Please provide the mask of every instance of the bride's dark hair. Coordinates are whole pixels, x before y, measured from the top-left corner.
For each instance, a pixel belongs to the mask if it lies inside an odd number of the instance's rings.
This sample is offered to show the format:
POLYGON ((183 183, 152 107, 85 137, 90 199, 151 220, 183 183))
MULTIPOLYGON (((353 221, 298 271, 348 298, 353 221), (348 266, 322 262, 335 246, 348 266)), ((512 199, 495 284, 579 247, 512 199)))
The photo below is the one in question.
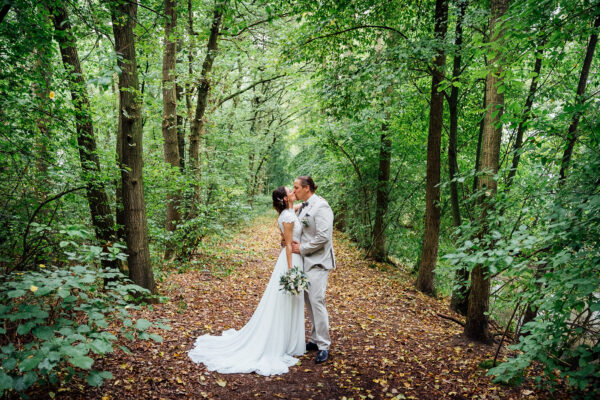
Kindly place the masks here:
POLYGON ((287 188, 284 186, 280 186, 273 191, 272 196, 273 202, 273 206, 279 214, 284 210, 287 208, 287 203, 284 199, 287 195, 287 188))

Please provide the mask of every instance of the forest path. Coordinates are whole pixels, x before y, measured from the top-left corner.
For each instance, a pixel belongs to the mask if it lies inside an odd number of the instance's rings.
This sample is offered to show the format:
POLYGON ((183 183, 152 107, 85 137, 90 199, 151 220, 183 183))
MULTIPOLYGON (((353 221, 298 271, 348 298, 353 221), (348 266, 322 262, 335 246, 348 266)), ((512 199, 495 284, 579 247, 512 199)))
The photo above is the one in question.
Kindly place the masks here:
MULTIPOLYGON (((116 377, 99 388, 91 388, 79 393, 84 398, 113 399, 271 399, 275 398, 296 399, 412 399, 473 399, 543 398, 530 387, 511 388, 494 385, 478 365, 482 360, 492 358, 496 347, 472 343, 466 340, 459 325, 438 317, 438 313, 452 315, 445 300, 433 299, 413 290, 411 276, 387 265, 365 260, 362 253, 341 234, 336 233, 334 238, 338 267, 330 273, 326 300, 330 317, 332 343, 331 360, 316 366, 313 360, 315 353, 308 353, 286 375, 267 377, 251 374, 225 375, 207 371, 204 366, 192 363, 187 357, 196 337, 207 332, 217 334, 228 328, 240 329, 251 316, 265 288, 279 252, 279 238, 274 212, 256 219, 233 237, 224 240, 208 254, 198 259, 201 265, 212 265, 213 274, 207 271, 192 271, 170 274, 160 286, 161 293, 171 298, 167 303, 154 306, 154 311, 137 312, 137 316, 153 320, 168 317, 173 330, 161 333, 164 343, 141 342, 131 347, 132 356, 119 351, 97 361, 93 368, 109 370, 116 377), (232 268, 236 268, 227 277, 222 272, 232 268)), ((73 399, 75 393, 59 393, 73 399)))

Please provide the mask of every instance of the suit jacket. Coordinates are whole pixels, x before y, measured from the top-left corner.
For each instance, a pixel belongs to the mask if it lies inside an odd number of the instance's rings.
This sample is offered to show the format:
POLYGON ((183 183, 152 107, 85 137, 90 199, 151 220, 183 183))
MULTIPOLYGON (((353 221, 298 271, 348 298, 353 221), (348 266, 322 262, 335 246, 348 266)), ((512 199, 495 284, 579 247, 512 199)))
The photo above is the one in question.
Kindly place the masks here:
POLYGON ((335 268, 335 258, 332 239, 334 215, 327 201, 321 197, 314 194, 309 199, 307 204, 301 211, 298 217, 302 226, 302 230, 300 244, 300 253, 304 259, 304 270, 309 270, 313 265, 320 264, 326 269, 330 269, 335 268))

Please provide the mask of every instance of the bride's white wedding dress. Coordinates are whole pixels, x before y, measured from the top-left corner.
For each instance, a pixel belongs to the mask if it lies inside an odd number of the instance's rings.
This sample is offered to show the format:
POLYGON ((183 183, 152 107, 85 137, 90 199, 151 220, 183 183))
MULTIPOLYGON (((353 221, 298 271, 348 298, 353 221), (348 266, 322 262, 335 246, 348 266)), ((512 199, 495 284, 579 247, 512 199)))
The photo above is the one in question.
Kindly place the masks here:
MULTIPOLYGON (((197 338, 194 347, 188 354, 192 361, 205 364, 208 370, 223 373, 248 373, 255 372, 261 375, 274 375, 287 373, 290 367, 297 363, 299 359, 292 357, 305 354, 304 305, 303 293, 295 296, 280 290, 280 277, 288 270, 285 248, 280 253, 265 291, 254 313, 245 326, 238 331, 231 329, 223 332, 221 336, 204 335, 197 338)), ((291 209, 285 209, 278 218, 279 227, 283 233, 283 222, 294 222, 293 239, 299 242, 301 231, 300 221, 291 209)), ((293 265, 302 267, 302 259, 300 255, 292 254, 293 265)))

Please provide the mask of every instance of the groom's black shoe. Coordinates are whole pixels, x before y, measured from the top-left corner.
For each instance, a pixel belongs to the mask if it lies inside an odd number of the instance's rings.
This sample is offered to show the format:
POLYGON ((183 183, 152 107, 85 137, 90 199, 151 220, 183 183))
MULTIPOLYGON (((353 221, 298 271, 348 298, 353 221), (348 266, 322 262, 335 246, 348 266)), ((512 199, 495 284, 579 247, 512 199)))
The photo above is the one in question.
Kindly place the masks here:
POLYGON ((322 363, 328 360, 329 356, 329 351, 327 350, 320 350, 317 355, 315 359, 315 363, 318 364, 322 363))
POLYGON ((309 351, 317 351, 319 350, 317 344, 314 343, 309 341, 309 342, 306 343, 306 350, 309 351))

